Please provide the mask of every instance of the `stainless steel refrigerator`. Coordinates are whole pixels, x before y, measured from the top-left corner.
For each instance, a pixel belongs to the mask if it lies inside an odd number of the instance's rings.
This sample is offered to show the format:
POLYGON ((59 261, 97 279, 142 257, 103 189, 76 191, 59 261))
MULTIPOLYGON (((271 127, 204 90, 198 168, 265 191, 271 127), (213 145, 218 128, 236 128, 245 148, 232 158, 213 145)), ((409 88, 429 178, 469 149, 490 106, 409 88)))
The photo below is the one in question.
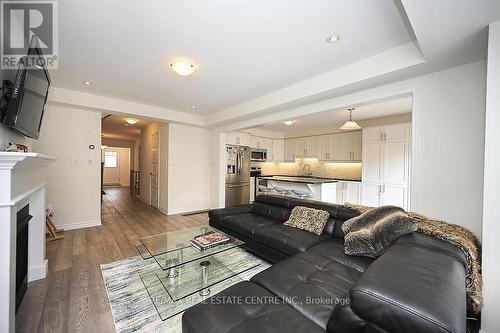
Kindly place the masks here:
POLYGON ((250 199, 250 148, 245 146, 227 145, 226 150, 227 163, 226 164, 225 191, 225 206, 228 207, 244 204, 248 204, 250 199))

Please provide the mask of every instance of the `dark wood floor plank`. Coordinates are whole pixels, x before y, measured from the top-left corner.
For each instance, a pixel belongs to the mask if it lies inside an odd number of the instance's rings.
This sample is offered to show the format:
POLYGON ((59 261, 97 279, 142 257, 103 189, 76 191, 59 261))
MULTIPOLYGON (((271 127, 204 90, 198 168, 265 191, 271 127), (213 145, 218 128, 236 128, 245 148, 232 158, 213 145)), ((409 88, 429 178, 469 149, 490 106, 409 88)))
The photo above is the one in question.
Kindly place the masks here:
POLYGON ((25 297, 16 317, 16 332, 93 332, 106 333, 115 331, 111 312, 99 265, 138 255, 135 246, 140 243, 140 238, 164 232, 173 231, 208 224, 208 215, 204 213, 187 216, 173 215, 168 217, 130 194, 128 188, 105 188, 106 194, 102 206, 102 226, 64 232, 65 238, 47 243, 47 257, 49 261, 49 272, 47 278, 30 284, 25 297))

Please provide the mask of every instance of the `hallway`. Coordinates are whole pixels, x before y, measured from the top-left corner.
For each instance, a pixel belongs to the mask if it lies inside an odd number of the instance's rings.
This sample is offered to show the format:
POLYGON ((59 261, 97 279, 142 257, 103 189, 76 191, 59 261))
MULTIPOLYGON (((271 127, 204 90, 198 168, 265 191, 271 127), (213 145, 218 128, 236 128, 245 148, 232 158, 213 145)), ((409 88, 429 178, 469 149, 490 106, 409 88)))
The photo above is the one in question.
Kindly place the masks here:
POLYGON ((29 286, 16 318, 16 332, 114 332, 114 325, 100 271, 99 265, 138 255, 135 245, 140 243, 139 239, 149 235, 207 224, 208 220, 207 213, 185 216, 179 215, 167 216, 136 198, 129 195, 129 187, 106 187, 102 205, 102 226, 64 232, 64 239, 47 242, 48 275, 46 279, 33 282, 29 286))

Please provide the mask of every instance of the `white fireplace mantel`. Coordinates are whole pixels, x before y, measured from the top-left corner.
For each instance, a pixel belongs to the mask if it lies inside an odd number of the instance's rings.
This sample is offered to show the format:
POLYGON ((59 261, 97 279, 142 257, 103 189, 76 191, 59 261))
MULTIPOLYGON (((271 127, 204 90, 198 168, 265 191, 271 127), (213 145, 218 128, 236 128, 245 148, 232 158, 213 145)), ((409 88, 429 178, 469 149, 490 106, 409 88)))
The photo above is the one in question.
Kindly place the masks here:
POLYGON ((29 203, 29 213, 33 216, 29 224, 28 247, 28 282, 47 277, 47 261, 45 255, 45 188, 47 184, 46 166, 55 159, 42 154, 34 153, 0 152, 0 332, 15 332, 16 248, 17 224, 16 225, 17 212, 29 203))

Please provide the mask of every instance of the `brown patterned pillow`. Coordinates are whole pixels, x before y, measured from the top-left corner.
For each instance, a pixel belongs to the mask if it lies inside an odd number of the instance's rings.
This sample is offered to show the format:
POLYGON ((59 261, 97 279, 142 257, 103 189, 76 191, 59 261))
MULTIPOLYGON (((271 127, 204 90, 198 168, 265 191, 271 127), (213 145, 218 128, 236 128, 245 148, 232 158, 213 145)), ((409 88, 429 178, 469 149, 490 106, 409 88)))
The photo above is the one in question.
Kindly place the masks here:
POLYGON ((314 233, 320 236, 327 222, 329 215, 328 211, 321 210, 300 206, 294 207, 288 220, 284 224, 284 225, 314 233))

